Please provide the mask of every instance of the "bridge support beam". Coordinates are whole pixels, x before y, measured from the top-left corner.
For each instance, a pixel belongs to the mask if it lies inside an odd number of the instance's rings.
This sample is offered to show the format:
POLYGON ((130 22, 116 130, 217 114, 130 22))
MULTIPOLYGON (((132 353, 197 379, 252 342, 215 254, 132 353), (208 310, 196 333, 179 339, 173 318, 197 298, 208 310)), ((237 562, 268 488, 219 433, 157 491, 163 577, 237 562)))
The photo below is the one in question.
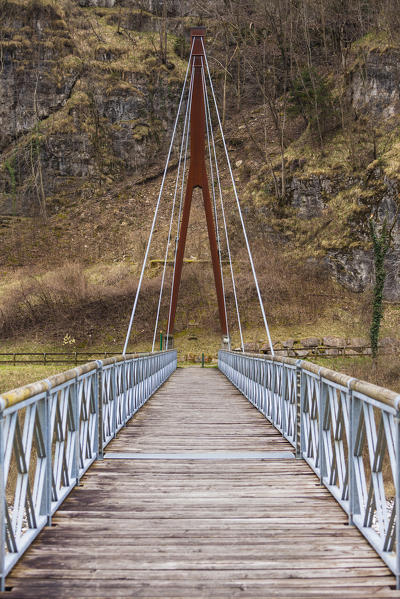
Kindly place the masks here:
POLYGON ((175 274, 172 295, 168 334, 173 333, 176 314, 178 296, 181 280, 183 262, 191 207, 193 190, 197 187, 201 188, 202 192, 210 246, 214 278, 217 296, 219 317, 222 334, 227 336, 227 318, 223 290, 222 279, 213 213, 208 183, 205 159, 205 109, 202 72, 204 67, 204 54, 202 41, 206 32, 205 28, 199 27, 191 30, 193 50, 191 67, 193 72, 193 80, 192 101, 190 117, 190 164, 186 191, 179 234, 176 259, 175 274))

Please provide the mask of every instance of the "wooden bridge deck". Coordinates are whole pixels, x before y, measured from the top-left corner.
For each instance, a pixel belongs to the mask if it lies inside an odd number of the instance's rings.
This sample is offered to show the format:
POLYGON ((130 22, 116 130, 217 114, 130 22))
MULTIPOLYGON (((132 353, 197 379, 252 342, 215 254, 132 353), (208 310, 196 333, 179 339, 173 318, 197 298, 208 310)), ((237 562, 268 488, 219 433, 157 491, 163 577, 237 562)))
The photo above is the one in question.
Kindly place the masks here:
POLYGON ((43 531, 7 579, 10 595, 17 597, 275 597, 400 597, 400 592, 393 591, 394 577, 358 532, 347 524, 346 516, 304 462, 286 457, 292 448, 217 370, 191 368, 178 370, 108 447, 106 458, 94 464, 54 517, 54 526, 43 531), (249 452, 281 452, 281 457, 265 458, 245 456, 249 452), (203 452, 219 452, 211 457, 203 452))

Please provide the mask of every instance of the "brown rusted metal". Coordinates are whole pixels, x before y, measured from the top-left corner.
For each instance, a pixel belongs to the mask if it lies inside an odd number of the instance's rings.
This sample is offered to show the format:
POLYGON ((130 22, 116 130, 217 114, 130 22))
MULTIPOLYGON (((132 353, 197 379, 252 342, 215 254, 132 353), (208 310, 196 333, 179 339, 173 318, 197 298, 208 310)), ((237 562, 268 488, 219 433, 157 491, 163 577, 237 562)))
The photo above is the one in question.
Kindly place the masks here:
POLYGON ((188 179, 182 215, 176 260, 175 275, 171 304, 171 313, 168 334, 173 333, 174 327, 178 297, 181 280, 182 269, 193 191, 197 187, 202 189, 204 207, 205 211, 218 305, 220 323, 222 334, 227 336, 226 313, 223 294, 223 290, 215 228, 212 206, 209 190, 205 159, 205 112, 202 73, 203 63, 202 58, 204 54, 201 40, 205 35, 205 28, 199 27, 191 30, 193 47, 191 68, 194 72, 193 79, 192 101, 190 117, 190 148, 191 152, 188 179))

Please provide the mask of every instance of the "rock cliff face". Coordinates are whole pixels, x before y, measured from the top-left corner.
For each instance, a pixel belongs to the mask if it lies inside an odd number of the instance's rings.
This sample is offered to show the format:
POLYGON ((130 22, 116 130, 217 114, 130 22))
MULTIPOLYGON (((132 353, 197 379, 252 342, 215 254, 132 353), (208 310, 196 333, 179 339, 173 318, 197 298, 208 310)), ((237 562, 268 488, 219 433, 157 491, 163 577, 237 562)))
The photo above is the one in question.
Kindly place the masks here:
POLYGON ((79 6, 86 7, 106 7, 111 8, 115 6, 115 0, 76 0, 79 5, 79 6))
POLYGON ((37 122, 47 118, 51 113, 59 109, 70 95, 78 75, 74 68, 69 68, 64 59, 71 53, 72 43, 69 33, 59 11, 50 5, 37 10, 23 6, 11 5, 3 16, 2 31, 6 38, 2 43, 2 67, 0 71, 0 151, 23 134, 31 131, 37 122))
POLYGON ((61 197, 65 198, 89 179, 99 183, 104 179, 140 171, 154 162, 170 135, 182 79, 182 60, 170 49, 166 65, 159 58, 156 45, 144 39, 147 34, 128 29, 129 22, 136 27, 146 20, 141 12, 130 11, 130 21, 125 19, 123 31, 118 32, 118 14, 87 12, 86 6, 113 7, 114 0, 80 0, 75 6, 67 2, 58 5, 42 0, 25 5, 9 0, 1 20, 2 42, 2 67, 0 71, 0 149, 3 153, 0 168, 0 214, 32 215, 43 210, 51 211, 57 208, 61 197))
POLYGON ((398 301, 400 297, 400 275, 398 267, 398 261, 400 257, 400 218, 398 210, 398 181, 384 176, 381 169, 376 169, 375 180, 366 182, 362 177, 349 176, 344 174, 328 175, 313 175, 301 178, 294 176, 291 180, 289 190, 289 200, 295 211, 296 218, 305 221, 309 224, 308 238, 315 236, 314 247, 320 257, 324 254, 324 262, 339 282, 356 292, 362 292, 372 284, 374 268, 367 223, 369 217, 373 211, 379 224, 385 221, 393 226, 392 233, 392 246, 387 256, 387 277, 385 285, 385 298, 391 301, 398 301))
MULTIPOLYGON (((288 185, 288 200, 298 222, 304 221, 308 223, 307 235, 303 235, 303 245, 310 244, 338 281, 357 292, 362 292, 373 283, 374 266, 367 219, 372 215, 382 224, 384 220, 392 226, 392 245, 386 258, 387 272, 385 287, 385 298, 390 301, 400 301, 400 273, 398 267, 400 256, 399 180, 396 170, 391 164, 393 160, 393 149, 385 155, 385 147, 379 159, 351 174, 344 168, 327 169, 313 174, 303 173, 296 160, 297 172, 290 179, 288 185)), ((391 127, 398 126, 397 120, 400 107, 400 52, 392 47, 381 50, 364 51, 355 63, 349 75, 349 91, 356 118, 367 118, 374 128, 383 127, 390 131, 391 127)), ((371 146, 373 132, 369 133, 371 146)), ((393 147, 389 140, 388 147, 393 147)))
POLYGON ((368 52, 364 54, 362 62, 350 72, 350 88, 353 106, 358 113, 368 110, 372 114, 380 119, 390 117, 399 112, 400 106, 400 52, 396 49, 388 48, 384 52, 376 51, 368 52))
POLYGON ((372 285, 374 268, 367 223, 369 217, 373 211, 378 223, 388 222, 392 227, 392 245, 386 258, 387 274, 385 285, 385 298, 390 301, 400 301, 400 274, 398 266, 400 257, 400 218, 398 208, 398 180, 388 178, 378 169, 374 186, 370 186, 361 178, 343 175, 313 175, 303 178, 293 177, 290 184, 289 198, 291 205, 295 210, 296 218, 306 221, 309 225, 308 238, 315 236, 314 247, 318 254, 338 281, 354 291, 361 292, 372 285))

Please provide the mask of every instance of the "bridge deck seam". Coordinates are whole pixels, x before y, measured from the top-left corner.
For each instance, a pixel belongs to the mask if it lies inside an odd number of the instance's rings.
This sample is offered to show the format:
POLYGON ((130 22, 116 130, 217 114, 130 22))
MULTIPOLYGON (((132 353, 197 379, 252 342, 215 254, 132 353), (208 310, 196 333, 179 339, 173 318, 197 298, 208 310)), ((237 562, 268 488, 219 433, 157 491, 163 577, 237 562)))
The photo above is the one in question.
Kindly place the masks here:
POLYGON ((104 455, 104 459, 118 459, 141 460, 255 460, 268 460, 295 459, 294 453, 290 452, 269 451, 265 452, 246 452, 224 451, 202 452, 185 451, 181 452, 142 453, 138 452, 108 452, 104 455))

